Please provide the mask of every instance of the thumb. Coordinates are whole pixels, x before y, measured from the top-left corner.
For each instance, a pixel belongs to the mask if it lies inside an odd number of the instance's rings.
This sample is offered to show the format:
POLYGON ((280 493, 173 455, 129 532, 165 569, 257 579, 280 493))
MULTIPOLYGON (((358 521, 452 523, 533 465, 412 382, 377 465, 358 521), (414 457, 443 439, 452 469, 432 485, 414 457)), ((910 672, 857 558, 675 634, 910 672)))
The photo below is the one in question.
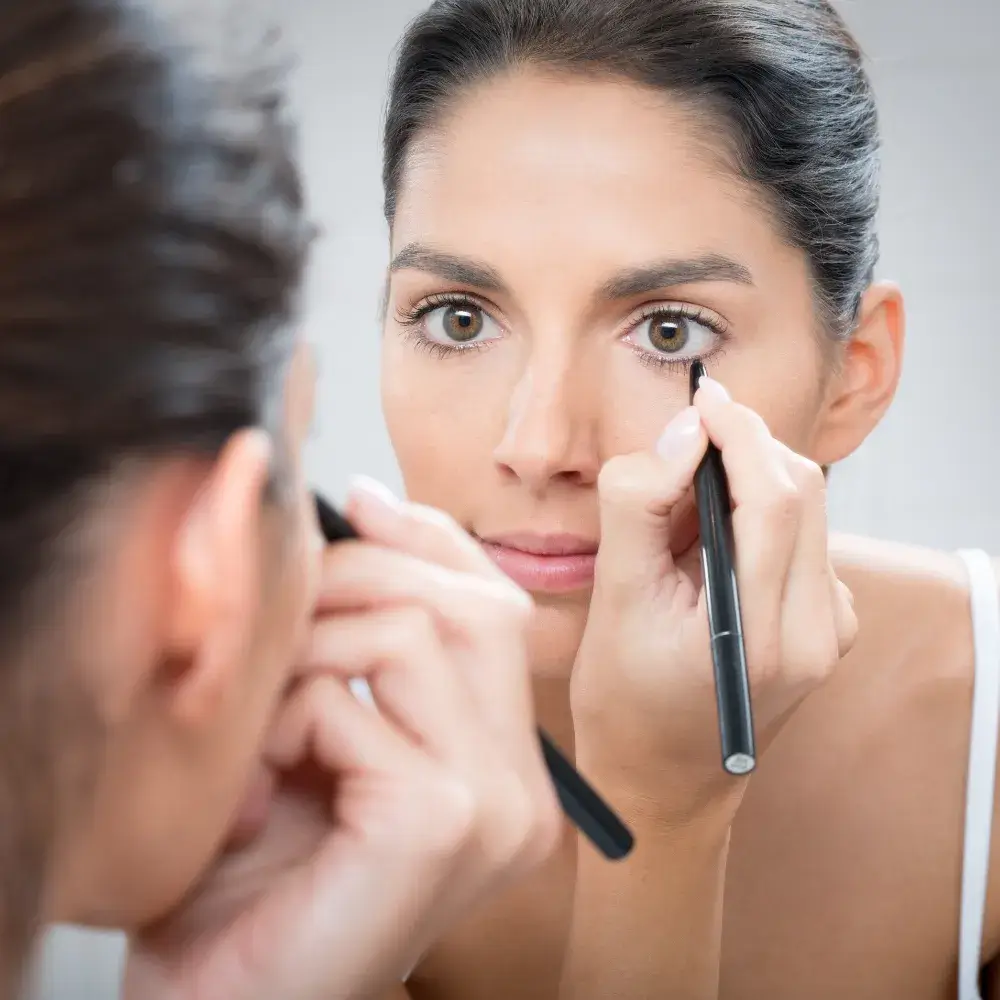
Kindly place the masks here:
POLYGON ((634 588, 660 588, 676 574, 670 550, 670 513, 692 487, 695 473, 708 445, 708 438, 696 408, 688 407, 674 417, 657 442, 655 451, 615 457, 602 468, 599 479, 601 537, 596 574, 597 585, 634 593, 634 588))

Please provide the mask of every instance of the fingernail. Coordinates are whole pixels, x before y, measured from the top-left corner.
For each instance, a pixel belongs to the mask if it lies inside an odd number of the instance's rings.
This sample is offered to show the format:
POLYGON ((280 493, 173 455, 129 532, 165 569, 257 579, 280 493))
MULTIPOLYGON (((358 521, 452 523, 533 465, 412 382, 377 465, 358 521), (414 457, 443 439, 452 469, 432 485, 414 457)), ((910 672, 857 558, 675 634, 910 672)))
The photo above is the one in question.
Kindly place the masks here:
POLYGON ((701 419, 696 407, 686 407, 671 420, 657 441, 656 450, 659 455, 664 458, 676 456, 678 452, 690 449, 699 441, 701 424, 701 419))
POLYGON ((699 380, 699 390, 705 393, 710 400, 721 403, 732 401, 728 392, 722 384, 709 376, 705 375, 699 380))
POLYGON ((349 680, 349 688, 356 699, 360 702, 372 708, 376 707, 375 699, 367 680, 363 678, 353 678, 349 680))
POLYGON ((389 488, 379 481, 365 475, 356 475, 351 478, 349 485, 349 494, 353 497, 373 500, 380 505, 394 511, 399 511, 403 504, 389 488))

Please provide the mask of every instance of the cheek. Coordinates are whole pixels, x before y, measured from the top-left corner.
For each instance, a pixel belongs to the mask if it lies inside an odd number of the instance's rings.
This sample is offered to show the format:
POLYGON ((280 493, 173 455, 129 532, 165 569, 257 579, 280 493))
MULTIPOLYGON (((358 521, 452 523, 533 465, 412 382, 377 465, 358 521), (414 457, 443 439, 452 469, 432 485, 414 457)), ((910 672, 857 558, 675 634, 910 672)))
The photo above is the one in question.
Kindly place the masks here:
POLYGON ((820 380, 799 378, 775 385, 772 393, 768 396, 755 392, 744 401, 763 418, 773 437, 801 455, 810 458, 815 429, 819 420, 822 401, 820 380))
POLYGON ((808 336, 785 335, 759 339, 727 351, 710 372, 723 383, 736 401, 752 409, 763 418, 773 436, 798 453, 808 456, 815 428, 821 411, 826 383, 825 360, 817 341, 808 336))
POLYGON ((405 345, 386 343, 382 366, 382 407, 389 435, 409 499, 437 506, 462 520, 477 484, 483 484, 493 468, 493 454, 502 435, 504 417, 509 404, 509 392, 501 380, 491 375, 486 357, 469 359, 441 359, 419 356, 405 345))

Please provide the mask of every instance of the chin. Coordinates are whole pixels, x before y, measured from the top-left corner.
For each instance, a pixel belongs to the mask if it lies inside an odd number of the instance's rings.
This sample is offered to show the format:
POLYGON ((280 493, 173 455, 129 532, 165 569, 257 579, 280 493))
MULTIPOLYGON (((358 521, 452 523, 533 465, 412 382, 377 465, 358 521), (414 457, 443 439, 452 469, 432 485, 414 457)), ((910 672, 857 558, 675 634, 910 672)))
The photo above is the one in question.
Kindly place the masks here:
POLYGON ((590 592, 584 599, 574 595, 573 599, 536 598, 536 614, 529 641, 529 653, 533 678, 540 680, 569 680, 586 623, 590 592))

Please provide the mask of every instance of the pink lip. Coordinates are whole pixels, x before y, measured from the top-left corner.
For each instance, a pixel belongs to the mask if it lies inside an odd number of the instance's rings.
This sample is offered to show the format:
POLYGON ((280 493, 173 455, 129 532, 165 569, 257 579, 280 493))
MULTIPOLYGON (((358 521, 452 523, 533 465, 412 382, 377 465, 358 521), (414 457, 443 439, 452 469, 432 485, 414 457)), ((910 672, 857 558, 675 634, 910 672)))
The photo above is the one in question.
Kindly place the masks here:
POLYGON ((521 587, 532 593, 565 593, 588 588, 593 582, 598 543, 577 536, 567 535, 509 534, 481 539, 484 548, 502 570, 521 587))

